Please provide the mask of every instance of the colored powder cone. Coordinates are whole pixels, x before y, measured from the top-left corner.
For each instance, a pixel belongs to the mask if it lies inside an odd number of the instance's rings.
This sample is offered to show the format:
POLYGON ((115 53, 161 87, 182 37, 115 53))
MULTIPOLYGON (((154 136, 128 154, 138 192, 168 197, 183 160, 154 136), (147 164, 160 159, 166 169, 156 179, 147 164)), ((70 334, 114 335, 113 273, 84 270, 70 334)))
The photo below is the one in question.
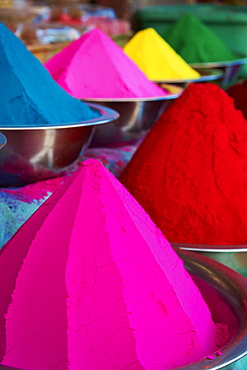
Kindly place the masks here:
POLYGON ((165 40, 152 28, 147 28, 147 29, 137 32, 129 42, 124 46, 124 51, 139 67, 151 81, 165 81, 171 79, 195 79, 201 76, 199 73, 187 64, 165 40))
POLYGON ((198 18, 194 15, 189 13, 185 13, 173 24, 163 36, 165 39, 178 54, 188 63, 201 63, 214 62, 231 61, 238 58, 233 52, 231 52, 221 39, 198 18))
POLYGON ((18 38, 4 25, 0 23, 0 93, 1 97, 0 104, 0 113, 2 126, 23 126, 27 125, 42 126, 75 122, 97 118, 99 114, 90 109, 86 104, 75 99, 64 91, 52 78, 40 62, 27 49, 23 42, 18 38))
POLYGON ((0 315, 1 363, 30 370, 58 369, 119 370, 124 368, 135 369, 153 369, 170 368, 190 363, 215 351, 215 325, 212 321, 210 312, 198 289, 185 269, 181 260, 142 208, 112 174, 96 160, 86 160, 60 187, 25 223, 0 252, 0 282, 1 298, 0 315))
POLYGON ((96 28, 85 33, 78 39, 74 41, 68 46, 45 63, 45 67, 48 69, 52 76, 63 89, 76 98, 145 98, 150 97, 163 96, 168 93, 149 80, 139 68, 110 37, 100 30, 96 28))
POLYGON ((159 119, 145 138, 123 172, 120 180, 141 204, 170 242, 198 244, 225 245, 247 244, 247 238, 247 127, 246 121, 241 112, 235 109, 232 99, 217 85, 208 83, 204 84, 189 84, 182 94, 159 119))

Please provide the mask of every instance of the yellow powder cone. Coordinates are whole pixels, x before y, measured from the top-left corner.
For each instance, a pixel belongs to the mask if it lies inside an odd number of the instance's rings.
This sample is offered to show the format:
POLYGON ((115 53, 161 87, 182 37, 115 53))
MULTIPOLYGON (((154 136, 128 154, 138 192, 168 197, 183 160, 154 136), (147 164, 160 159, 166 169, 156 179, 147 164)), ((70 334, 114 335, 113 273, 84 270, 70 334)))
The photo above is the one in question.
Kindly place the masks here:
POLYGON ((155 81, 165 81, 169 79, 195 79, 201 76, 200 74, 192 68, 175 51, 153 28, 147 28, 136 33, 130 41, 124 46, 124 52, 134 61, 150 80, 155 81))

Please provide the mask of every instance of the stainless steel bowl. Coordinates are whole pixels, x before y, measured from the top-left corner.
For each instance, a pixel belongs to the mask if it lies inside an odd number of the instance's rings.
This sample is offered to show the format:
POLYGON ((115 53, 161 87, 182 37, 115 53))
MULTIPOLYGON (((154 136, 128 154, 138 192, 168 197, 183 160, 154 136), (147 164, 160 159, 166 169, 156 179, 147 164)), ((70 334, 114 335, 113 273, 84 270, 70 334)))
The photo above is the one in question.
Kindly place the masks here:
POLYGON ((164 88, 168 91, 168 94, 161 97, 130 99, 80 99, 87 102, 88 102, 101 104, 117 111, 120 113, 120 118, 109 124, 104 126, 98 126, 95 130, 90 146, 91 147, 117 146, 136 143, 143 138, 162 113, 166 110, 173 100, 177 98, 182 93, 183 89, 177 86, 167 84, 164 88))
MULTIPOLYGON (((177 250, 177 252, 184 262, 186 270, 194 277, 195 281, 210 309, 214 320, 224 324, 224 320, 221 309, 223 300, 224 304, 223 308, 229 308, 231 313, 228 318, 236 321, 236 330, 231 340, 224 348, 220 349, 220 355, 216 355, 211 358, 206 358, 186 366, 180 367, 179 370, 212 370, 223 369, 224 367, 242 359, 247 353, 247 280, 239 274, 218 262, 194 252, 177 250), (211 296, 212 292, 216 298, 212 301, 211 296)), ((22 370, 16 368, 0 365, 0 370, 22 370)), ((226 322, 230 328, 231 323, 226 322)))
POLYGON ((182 250, 185 250, 197 252, 205 256, 215 260, 227 266, 247 278, 247 244, 239 245, 217 245, 197 244, 175 243, 171 243, 174 248, 178 248, 182 250))
MULTIPOLYGON (((188 272, 197 277, 196 283, 200 290, 206 282, 208 286, 202 293, 210 309, 214 314, 213 318, 216 322, 222 319, 222 313, 220 309, 220 304, 215 300, 210 299, 210 291, 208 287, 213 288, 225 302, 231 310, 238 322, 238 329, 230 342, 225 347, 220 349, 220 355, 210 358, 206 358, 187 366, 181 367, 181 370, 214 370, 221 369, 239 360, 240 362, 243 357, 247 355, 247 279, 228 267, 212 259, 195 252, 179 250, 175 249, 179 256, 184 260, 185 266, 188 272)), ((246 367, 247 362, 244 363, 246 367)))
POLYGON ((96 126, 108 123, 115 120, 119 117, 119 113, 112 109, 95 104, 87 104, 94 110, 100 113, 100 117, 95 119, 73 123, 41 127, 41 126, 0 127, 0 131, 7 137, 7 145, 1 149, 0 162, 0 187, 19 187, 31 183, 63 175, 70 171, 89 144, 91 140, 96 126))
POLYGON ((163 88, 164 84, 170 83, 171 84, 175 84, 184 88, 190 83, 196 83, 201 82, 199 83, 206 82, 215 82, 223 79, 223 71, 219 69, 199 68, 194 68, 196 71, 200 73, 200 77, 193 78, 175 79, 168 79, 161 81, 153 81, 159 86, 163 88))
POLYGON ((190 63, 190 66, 195 69, 201 68, 206 69, 219 69, 223 71, 223 75, 221 79, 220 80, 220 84, 222 88, 225 88, 234 83, 237 82, 240 72, 240 68, 246 64, 247 64, 247 57, 243 57, 241 55, 239 58, 234 60, 228 61, 217 62, 199 63, 190 63))

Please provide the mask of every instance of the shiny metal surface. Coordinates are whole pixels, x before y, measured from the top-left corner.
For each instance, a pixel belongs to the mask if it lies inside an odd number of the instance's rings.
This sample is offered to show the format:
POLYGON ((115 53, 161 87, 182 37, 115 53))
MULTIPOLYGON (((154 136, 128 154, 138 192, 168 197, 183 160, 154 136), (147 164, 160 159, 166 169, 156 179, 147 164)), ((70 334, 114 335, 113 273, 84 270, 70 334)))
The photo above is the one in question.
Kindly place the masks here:
POLYGON ((176 243, 170 242, 173 247, 181 248, 179 249, 185 250, 201 252, 247 252, 247 244, 239 245, 212 245, 202 244, 176 243))
POLYGON ((180 250, 184 250, 196 252, 219 262, 227 266, 247 278, 247 244, 237 245, 214 245, 200 244, 172 243, 171 241, 171 245, 175 248, 179 248, 180 250))
POLYGON ((144 137, 147 132, 172 102, 175 99, 181 94, 183 90, 181 87, 167 84, 165 88, 169 93, 163 97, 142 99, 82 99, 82 100, 96 103, 106 106, 119 112, 120 114, 120 118, 109 124, 104 126, 98 126, 96 129, 90 145, 91 147, 114 146, 130 144, 134 144, 144 137))
POLYGON ((239 56, 239 58, 233 60, 227 61, 215 62, 197 63, 190 63, 190 67, 191 66, 194 68, 215 68, 227 66, 239 65, 243 65, 247 63, 247 56, 239 56))
POLYGON ((186 87, 187 84, 193 82, 206 82, 215 81, 221 79, 223 76, 223 71, 219 69, 199 68, 193 68, 200 73, 200 77, 193 78, 177 79, 169 79, 162 81, 152 81, 162 87, 164 83, 168 83, 175 84, 182 87, 186 87))
MULTIPOLYGON (((182 370, 213 370, 222 369, 226 366, 231 364, 247 355, 247 279, 228 267, 212 259, 191 251, 184 251, 174 248, 180 257, 184 260, 185 266, 188 272, 199 277, 197 284, 200 290, 200 280, 206 282, 210 287, 214 288, 227 303, 238 320, 239 326, 237 333, 233 338, 224 348, 220 349, 221 355, 210 359, 206 358, 202 360, 180 368, 182 370)), ((213 301, 214 306, 218 304, 213 301)), ((221 311, 216 314, 221 315, 221 311)))
POLYGON ((75 123, 69 123, 65 125, 55 125, 47 127, 26 126, 24 127, 0 127, 0 131, 7 137, 8 144, 1 149, 0 162, 0 187, 18 187, 31 183, 63 175, 69 171, 73 166, 78 158, 88 146, 93 135, 95 126, 108 123, 119 117, 119 113, 111 109, 95 104, 89 104, 91 108, 100 113, 101 117, 88 121, 83 121, 75 123))
MULTIPOLYGON (((229 343, 224 348, 220 349, 221 354, 211 359, 206 358, 186 366, 175 369, 186 370, 213 370, 222 369, 226 366, 231 364, 245 356, 247 353, 247 279, 220 263, 194 252, 178 250, 177 248, 176 251, 183 260, 186 268, 188 272, 196 277, 196 284, 200 290, 204 286, 204 297, 211 311, 214 311, 214 319, 221 318, 222 314, 220 307, 215 300, 213 303, 208 300, 205 292, 209 295, 212 290, 217 292, 230 308, 238 323, 238 328, 237 332, 229 343), (212 310, 212 304, 214 304, 214 308, 212 310)), ((26 370, 0 365, 0 370, 26 370)))
POLYGON ((214 68, 222 70, 223 74, 223 76, 220 82, 223 89, 224 88, 225 88, 237 81, 239 75, 240 69, 241 66, 247 64, 247 57, 239 57, 239 59, 237 59, 230 61, 215 62, 203 63, 191 63, 190 65, 191 67, 196 69, 200 68, 207 69, 212 69, 214 68))
POLYGON ((0 150, 5 144, 6 146, 7 140, 7 139, 1 132, 0 135, 0 150))

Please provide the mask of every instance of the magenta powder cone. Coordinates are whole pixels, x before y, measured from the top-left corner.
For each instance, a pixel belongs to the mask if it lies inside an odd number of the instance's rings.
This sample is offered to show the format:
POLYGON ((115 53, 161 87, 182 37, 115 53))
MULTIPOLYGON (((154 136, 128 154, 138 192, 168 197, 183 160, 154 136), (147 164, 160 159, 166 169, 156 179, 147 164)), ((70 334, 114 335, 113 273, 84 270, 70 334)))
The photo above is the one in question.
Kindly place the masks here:
POLYGON ((49 60, 44 65, 58 84, 66 91, 74 97, 83 99, 94 98, 137 98, 160 97, 167 95, 167 92, 149 80, 141 70, 114 41, 101 30, 96 28, 85 33, 78 39, 74 41, 60 52, 56 54, 49 60))
POLYGON ((182 261, 143 209, 117 179, 97 160, 86 160, 27 221, 4 247, 0 256, 0 284, 1 298, 0 315, 1 363, 29 370, 61 369, 116 370, 124 369, 135 370, 153 370, 168 369, 188 364, 204 357, 216 350, 215 338, 216 326, 212 320, 210 312, 197 287, 184 267, 182 261))

